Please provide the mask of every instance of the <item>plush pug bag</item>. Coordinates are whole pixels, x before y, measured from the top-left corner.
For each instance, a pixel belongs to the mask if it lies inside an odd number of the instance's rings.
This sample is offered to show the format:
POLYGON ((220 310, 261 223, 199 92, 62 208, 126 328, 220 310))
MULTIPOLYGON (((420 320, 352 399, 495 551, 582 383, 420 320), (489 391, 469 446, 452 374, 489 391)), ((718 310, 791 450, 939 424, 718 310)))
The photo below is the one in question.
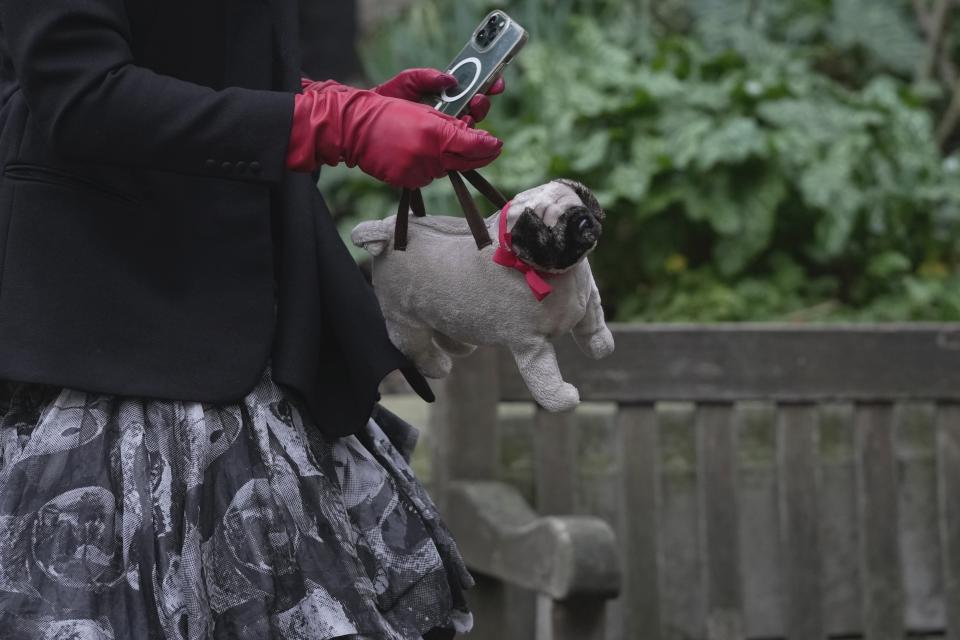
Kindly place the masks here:
POLYGON ((441 378, 450 373, 452 357, 469 355, 478 345, 503 345, 511 351, 526 384, 537 403, 551 412, 571 409, 579 403, 579 390, 563 380, 551 340, 570 332, 583 352, 594 358, 606 357, 615 349, 612 335, 605 323, 598 291, 587 257, 599 240, 605 215, 593 193, 581 183, 561 178, 522 192, 509 201, 474 171, 462 175, 500 209, 485 219, 480 216, 459 173, 449 173, 465 217, 426 216, 420 192, 404 190, 397 215, 381 220, 364 222, 352 229, 351 240, 373 256, 373 285, 385 317, 390 340, 428 377, 441 378))

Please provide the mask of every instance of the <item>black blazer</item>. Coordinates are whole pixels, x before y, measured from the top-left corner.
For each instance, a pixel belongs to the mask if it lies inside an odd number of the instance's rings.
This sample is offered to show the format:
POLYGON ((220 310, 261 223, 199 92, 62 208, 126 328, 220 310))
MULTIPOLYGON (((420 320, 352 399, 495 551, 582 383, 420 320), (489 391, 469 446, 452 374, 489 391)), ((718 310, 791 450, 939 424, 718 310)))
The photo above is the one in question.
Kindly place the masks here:
POLYGON ((427 383, 389 342, 375 297, 340 239, 312 177, 286 172, 284 162, 300 68, 296 0, 0 0, 0 377, 117 394, 224 403, 238 400, 251 390, 270 359, 276 380, 298 389, 321 429, 332 436, 352 433, 365 423, 378 398, 377 385, 385 373, 400 368, 420 395, 432 399, 427 383))

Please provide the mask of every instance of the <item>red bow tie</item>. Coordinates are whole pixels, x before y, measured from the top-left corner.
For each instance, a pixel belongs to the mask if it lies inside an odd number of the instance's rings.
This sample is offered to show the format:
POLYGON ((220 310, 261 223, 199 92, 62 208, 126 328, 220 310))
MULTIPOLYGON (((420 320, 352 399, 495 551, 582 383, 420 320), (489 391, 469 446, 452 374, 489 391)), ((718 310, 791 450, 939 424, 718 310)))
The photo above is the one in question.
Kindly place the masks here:
POLYGON ((492 257, 494 262, 506 267, 515 269, 524 274, 526 282, 538 301, 542 301, 545 297, 551 293, 551 286, 543 279, 547 274, 537 270, 518 258, 512 249, 512 234, 507 231, 507 212, 510 206, 510 201, 500 211, 499 228, 499 246, 492 257))

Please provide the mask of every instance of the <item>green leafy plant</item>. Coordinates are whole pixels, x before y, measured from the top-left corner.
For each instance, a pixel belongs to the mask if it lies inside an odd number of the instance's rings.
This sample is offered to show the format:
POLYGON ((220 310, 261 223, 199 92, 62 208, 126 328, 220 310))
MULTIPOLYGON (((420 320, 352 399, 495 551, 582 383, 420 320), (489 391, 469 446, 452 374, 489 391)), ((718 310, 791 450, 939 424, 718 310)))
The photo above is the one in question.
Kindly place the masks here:
MULTIPOLYGON (((915 82, 912 74, 928 55, 921 35, 910 28, 906 6, 890 0, 793 0, 777 3, 724 0, 637 3, 532 0, 507 9, 531 30, 531 41, 508 73, 508 94, 497 101, 488 126, 507 142, 502 157, 483 173, 510 194, 557 177, 573 177, 594 188, 608 215, 601 246, 591 259, 610 315, 617 319, 684 320, 960 319, 960 159, 942 155, 933 124, 942 95, 931 82, 915 82)), ((370 76, 377 81, 404 66, 438 65, 460 44, 450 35, 466 33, 490 6, 486 2, 415 1, 403 19, 371 38, 363 52, 370 76)), ((344 215, 344 230, 362 217, 381 217, 393 211, 397 197, 354 171, 326 173, 323 187, 344 215)), ((432 214, 458 211, 448 185, 427 188, 427 208, 432 214)))

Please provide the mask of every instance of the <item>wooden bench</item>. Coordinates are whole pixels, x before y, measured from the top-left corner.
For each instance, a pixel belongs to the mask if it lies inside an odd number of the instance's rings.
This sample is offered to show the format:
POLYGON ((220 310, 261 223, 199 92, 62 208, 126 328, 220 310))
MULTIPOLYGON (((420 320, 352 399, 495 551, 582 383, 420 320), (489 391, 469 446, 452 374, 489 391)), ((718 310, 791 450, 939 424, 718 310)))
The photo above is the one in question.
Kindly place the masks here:
POLYGON ((909 634, 942 634, 960 640, 960 324, 834 326, 714 325, 614 326, 617 352, 605 361, 588 361, 566 340, 557 345, 565 378, 579 387, 584 401, 606 403, 611 409, 601 448, 610 453, 606 472, 590 476, 583 471, 585 429, 578 414, 553 415, 537 410, 531 426, 535 512, 506 477, 498 459, 498 404, 531 401, 508 354, 486 349, 457 364, 431 415, 434 491, 479 583, 473 600, 477 621, 474 638, 650 640, 692 638, 823 638, 836 635, 899 640, 909 634))

